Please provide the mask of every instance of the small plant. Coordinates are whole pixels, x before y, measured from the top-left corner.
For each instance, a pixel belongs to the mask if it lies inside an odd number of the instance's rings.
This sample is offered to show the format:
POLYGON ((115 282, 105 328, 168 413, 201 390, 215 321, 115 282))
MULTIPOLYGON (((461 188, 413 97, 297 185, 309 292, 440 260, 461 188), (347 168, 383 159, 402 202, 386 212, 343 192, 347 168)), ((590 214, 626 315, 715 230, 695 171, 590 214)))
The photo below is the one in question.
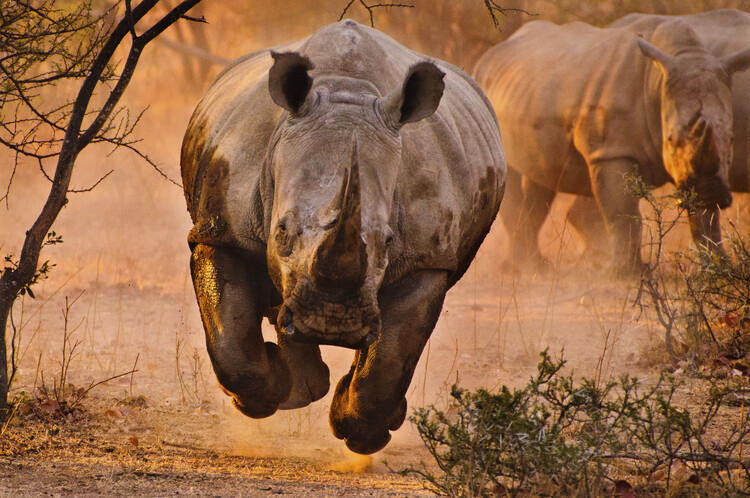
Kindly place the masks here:
POLYGON ((175 360, 176 376, 180 389, 183 402, 189 401, 196 404, 202 404, 202 399, 200 394, 203 383, 203 360, 197 348, 193 347, 193 353, 189 359, 187 368, 188 370, 187 375, 183 370, 181 363, 185 349, 185 337, 178 331, 175 336, 175 360))
MULTIPOLYGON (((73 299, 65 298, 65 305, 62 309, 63 323, 61 355, 58 374, 53 376, 52 385, 48 387, 44 377, 44 372, 41 372, 41 383, 34 391, 34 395, 21 394, 13 403, 14 411, 19 411, 25 416, 34 416, 39 419, 46 420, 75 417, 83 413, 82 402, 91 390, 98 386, 120 377, 132 375, 136 372, 137 356, 132 370, 98 381, 93 381, 88 386, 77 387, 70 382, 70 370, 74 360, 78 357, 81 344, 80 340, 74 339, 74 335, 80 326, 71 324, 71 310, 83 294, 82 292, 73 299)), ((39 364, 42 364, 40 355, 39 364)), ((38 374, 40 370, 38 365, 38 374)))
POLYGON ((696 196, 694 192, 675 191, 671 194, 658 197, 653 194, 653 187, 646 184, 636 171, 626 177, 626 190, 629 194, 646 201, 653 211, 653 218, 646 218, 652 224, 646 225, 646 239, 643 245, 647 248, 647 254, 641 276, 640 288, 634 302, 642 311, 651 305, 665 332, 665 350, 673 358, 677 356, 673 339, 681 312, 681 303, 676 297, 679 293, 680 282, 671 268, 671 261, 664 247, 666 237, 678 226, 680 218, 685 212, 695 208, 696 196), (671 205, 678 210, 670 217, 668 213, 671 205))
MULTIPOLYGON (((18 371, 20 347, 24 322, 24 306, 23 299, 26 295, 32 299, 36 298, 32 288, 37 285, 40 281, 47 279, 51 270, 56 265, 47 260, 45 260, 36 271, 30 281, 18 292, 22 298, 20 308, 20 316, 17 324, 15 320, 13 306, 9 310, 9 323, 11 331, 10 340, 10 353, 9 357, 6 361, 10 362, 8 366, 10 371, 7 380, 7 390, 10 391, 18 371)), ((46 236, 45 240, 42 247, 63 243, 62 236, 51 230, 46 236)), ((4 259, 6 266, 3 271, 12 271, 17 270, 19 263, 15 260, 13 255, 6 255, 4 259)), ((0 420, 3 414, 0 412, 0 420)))
POLYGON ((696 354, 697 359, 705 364, 730 362, 746 374, 750 365, 747 358, 750 348, 750 246, 730 222, 729 228, 725 230, 725 243, 729 248, 726 255, 699 247, 681 258, 677 267, 685 287, 684 298, 687 302, 683 318, 685 347, 696 354))
POLYGON ((647 201, 655 214, 650 220, 652 228, 647 234, 649 252, 641 280, 641 286, 634 303, 643 309, 652 308, 665 332, 665 348, 673 363, 682 361, 696 368, 710 369, 715 365, 723 373, 729 367, 746 374, 750 368, 750 309, 750 245, 730 222, 724 232, 724 245, 729 246, 726 252, 711 245, 698 244, 686 252, 668 252, 664 250, 665 238, 677 224, 680 215, 700 208, 693 193, 676 193, 657 198, 640 178, 634 175, 628 179, 627 187, 630 193, 647 201), (668 207, 676 202, 678 210, 673 218, 666 215, 668 207))
POLYGON ((750 492, 748 461, 741 456, 742 441, 750 435, 750 426, 743 411, 740 422, 721 435, 710 433, 720 422, 717 414, 723 405, 745 392, 744 387, 733 385, 715 386, 698 414, 676 406, 674 398, 680 385, 672 378, 662 377, 650 388, 628 375, 600 386, 586 378, 576 383, 571 375, 562 376, 563 360, 553 361, 545 350, 541 355, 536 374, 523 389, 511 391, 505 385, 496 394, 482 389, 472 392, 453 386, 451 407, 445 412, 432 406, 416 410, 410 418, 439 469, 437 475, 426 466, 407 468, 400 473, 417 475, 431 491, 443 496, 564 495, 594 496, 625 489, 663 493, 678 485, 687 486, 698 483, 705 489, 717 489, 734 492, 750 492))

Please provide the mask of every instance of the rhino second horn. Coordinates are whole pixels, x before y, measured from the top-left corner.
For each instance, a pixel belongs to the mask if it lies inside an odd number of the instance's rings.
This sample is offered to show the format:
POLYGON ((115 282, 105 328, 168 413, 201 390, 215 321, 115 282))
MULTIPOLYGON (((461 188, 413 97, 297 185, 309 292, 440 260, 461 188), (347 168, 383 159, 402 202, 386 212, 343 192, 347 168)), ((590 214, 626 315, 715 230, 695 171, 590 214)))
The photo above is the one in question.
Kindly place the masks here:
POLYGON ((365 244, 361 236, 362 223, 360 181, 356 132, 354 132, 351 166, 343 178, 341 192, 339 196, 337 210, 339 214, 336 224, 325 236, 317 250, 312 269, 312 275, 316 284, 334 293, 345 292, 361 287, 365 279, 367 267, 367 257, 365 244))

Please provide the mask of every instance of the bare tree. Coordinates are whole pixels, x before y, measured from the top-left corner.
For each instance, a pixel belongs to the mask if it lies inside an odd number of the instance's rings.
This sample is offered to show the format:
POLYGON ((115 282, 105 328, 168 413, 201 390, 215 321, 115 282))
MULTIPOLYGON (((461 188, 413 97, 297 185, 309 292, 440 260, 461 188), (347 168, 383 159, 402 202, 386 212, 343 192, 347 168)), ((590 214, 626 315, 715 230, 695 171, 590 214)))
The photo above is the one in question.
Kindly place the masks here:
POLYGON ((0 15, 0 143, 14 152, 15 158, 9 182, 1 199, 6 201, 19 161, 24 158, 34 160, 51 183, 48 197, 38 217, 27 232, 19 258, 7 257, 0 282, 0 419, 6 411, 9 383, 6 344, 9 317, 15 300, 21 295, 31 291, 31 287, 46 271, 46 265, 39 266, 40 252, 44 246, 57 240, 49 231, 68 199, 71 177, 78 155, 88 146, 97 142, 138 151, 131 136, 140 116, 131 117, 119 102, 133 75, 144 48, 178 20, 203 21, 186 15, 201 0, 182 0, 171 10, 144 29, 136 27, 160 0, 142 0, 133 7, 130 0, 119 2, 103 16, 93 17, 90 0, 71 10, 56 6, 56 1, 15 0, 3 3, 0 15), (50 107, 45 105, 44 94, 52 85, 70 81, 78 85, 77 97, 60 105, 50 107), (129 43, 128 55, 119 69, 113 61, 116 50, 129 43), (44 167, 46 161, 56 161, 54 173, 49 176, 44 167), (103 105, 94 104, 101 98, 103 105))

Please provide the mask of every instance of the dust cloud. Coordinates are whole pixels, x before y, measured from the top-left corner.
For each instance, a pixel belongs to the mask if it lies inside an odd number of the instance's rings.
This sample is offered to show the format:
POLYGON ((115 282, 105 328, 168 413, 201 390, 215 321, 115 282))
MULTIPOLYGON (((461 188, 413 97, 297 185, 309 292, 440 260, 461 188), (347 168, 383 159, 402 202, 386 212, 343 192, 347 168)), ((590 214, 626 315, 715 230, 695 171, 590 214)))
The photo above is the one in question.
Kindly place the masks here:
MULTIPOLYGON (((162 169, 166 179, 133 153, 94 148, 80 158, 72 181, 75 188, 87 188, 112 169, 113 173, 90 193, 73 194, 53 228, 65 243, 43 249, 42 258, 55 264, 49 279, 39 283, 34 300, 26 297, 14 308, 13 319, 20 332, 19 352, 20 368, 14 391, 31 390, 43 381, 49 383, 59 373, 65 325, 61 312, 65 297, 78 298, 70 313, 67 330, 70 341, 79 342, 70 370, 69 382, 82 386, 134 368, 139 371, 98 388, 99 396, 118 399, 142 393, 154 407, 176 407, 203 422, 199 428, 175 426, 167 417, 159 422, 153 438, 175 438, 238 455, 268 455, 320 459, 339 472, 387 471, 380 460, 398 463, 424 457, 418 436, 407 421, 385 450, 374 458, 350 455, 331 434, 326 420, 332 394, 308 407, 253 421, 234 410, 215 382, 205 348, 202 328, 189 275, 186 236, 191 226, 181 188, 168 179, 180 183, 179 154, 182 135, 195 105, 219 66, 202 67, 162 44, 149 47, 126 95, 126 105, 134 111, 149 107, 136 132, 144 139, 138 146, 162 169)), ((637 289, 609 280, 597 266, 580 261, 581 242, 564 221, 564 209, 573 200, 562 195, 542 233, 542 252, 561 269, 544 274, 530 273, 515 275, 507 270, 509 252, 505 232, 498 221, 465 276, 448 295, 441 318, 419 362, 408 395, 409 406, 448 405, 450 386, 456 382, 468 388, 523 385, 534 370, 540 350, 548 347, 554 356, 563 350, 571 368, 581 375, 633 373, 641 346, 657 329, 651 322, 634 322, 635 311, 629 303, 637 289)), ((284 15, 270 2, 213 2, 206 5, 208 49, 229 59, 258 48, 305 36, 321 25, 335 20, 343 2, 318 2, 314 8, 299 0, 284 15)), ((465 11, 437 3, 447 30, 472 34, 443 46, 424 33, 443 32, 418 17, 431 10, 418 1, 416 8, 377 14, 376 25, 416 49, 447 59, 468 70, 484 49, 508 34, 493 31, 480 3, 464 17, 465 11)), ((0 208, 0 253, 19 254, 24 233, 40 210, 49 186, 35 164, 23 164, 14 175, 7 207, 0 208)), ((324 346, 322 356, 331 369, 332 386, 348 371, 353 352, 324 346)), ((0 168, 0 185, 7 185, 11 171, 0 168)), ((687 247, 686 229, 673 242, 687 247)), ((271 340, 274 330, 265 322, 264 333, 271 340)), ((179 38, 192 42, 190 31, 183 31, 179 38)), ((355 18, 367 23, 366 14, 358 11, 355 18)))

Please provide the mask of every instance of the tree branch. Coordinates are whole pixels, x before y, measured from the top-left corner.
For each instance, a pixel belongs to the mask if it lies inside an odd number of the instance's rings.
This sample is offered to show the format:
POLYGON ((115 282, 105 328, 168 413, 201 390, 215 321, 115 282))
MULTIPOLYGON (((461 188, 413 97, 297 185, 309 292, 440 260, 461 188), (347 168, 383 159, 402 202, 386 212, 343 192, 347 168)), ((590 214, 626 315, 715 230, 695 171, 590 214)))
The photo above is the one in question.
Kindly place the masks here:
MULTIPOLYGON (((370 20, 370 24, 374 27, 374 14, 373 16, 374 9, 385 7, 393 7, 410 8, 414 8, 414 6, 410 4, 395 3, 395 2, 373 4, 369 4, 364 0, 357 0, 368 12, 370 20)), ((339 16, 338 21, 342 20, 344 16, 351 7, 354 4, 355 0, 349 0, 349 1, 339 16)))

